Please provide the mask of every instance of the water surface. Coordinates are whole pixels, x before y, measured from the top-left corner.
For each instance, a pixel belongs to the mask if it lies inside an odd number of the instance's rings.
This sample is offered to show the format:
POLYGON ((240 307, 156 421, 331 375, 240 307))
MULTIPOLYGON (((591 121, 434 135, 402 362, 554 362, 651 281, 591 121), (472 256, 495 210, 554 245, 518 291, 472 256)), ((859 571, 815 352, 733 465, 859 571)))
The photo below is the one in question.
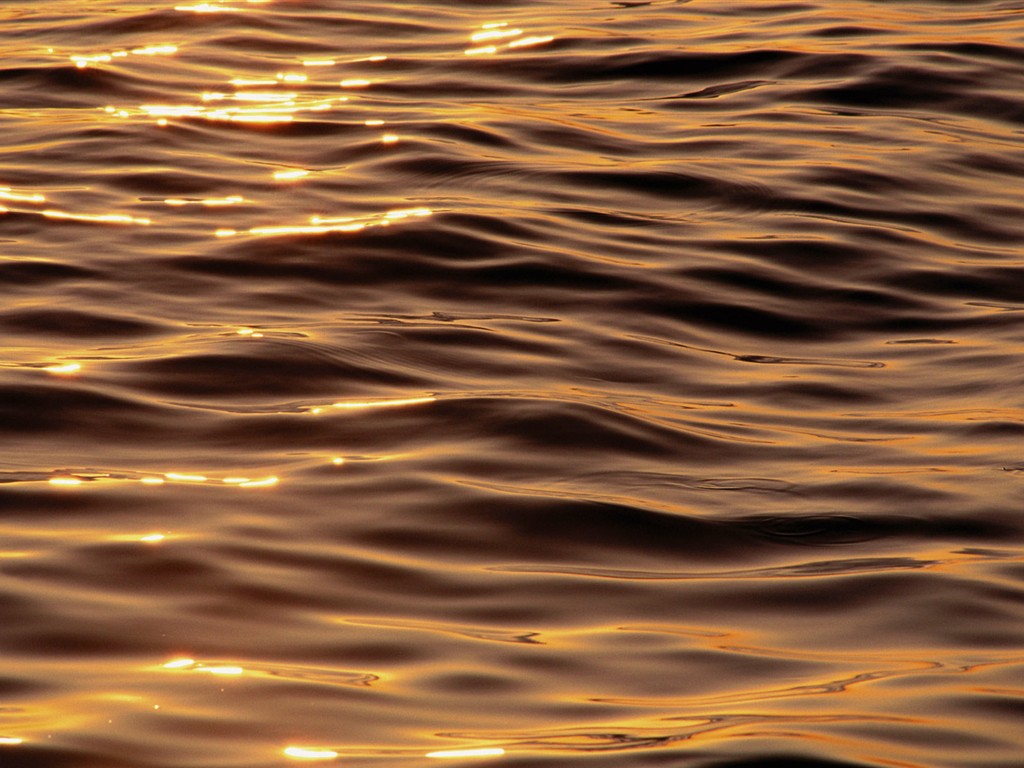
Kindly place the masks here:
POLYGON ((1019 768, 1024 750, 1024 402, 1024 4, 1016 0, 845 2, 525 0, 418 2, 371 0, 20 0, 0 7, 0 766, 57 768, 266 768, 304 763, 401 768, 467 760, 484 768, 804 767, 1019 768))

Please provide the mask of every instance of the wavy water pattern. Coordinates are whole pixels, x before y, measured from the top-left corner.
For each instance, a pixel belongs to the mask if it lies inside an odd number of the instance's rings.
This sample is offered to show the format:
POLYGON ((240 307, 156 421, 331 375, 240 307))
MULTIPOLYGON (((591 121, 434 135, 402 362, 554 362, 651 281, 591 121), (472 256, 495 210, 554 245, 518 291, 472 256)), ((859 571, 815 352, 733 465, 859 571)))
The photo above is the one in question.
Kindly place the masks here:
POLYGON ((0 721, 0 765, 37 768, 270 768, 300 763, 401 768, 450 761, 535 768, 687 766, 707 768, 1012 768, 1024 753, 1024 402, 1024 6, 1018 0, 776 1, 433 0, 40 0, 0 4, 0 721))

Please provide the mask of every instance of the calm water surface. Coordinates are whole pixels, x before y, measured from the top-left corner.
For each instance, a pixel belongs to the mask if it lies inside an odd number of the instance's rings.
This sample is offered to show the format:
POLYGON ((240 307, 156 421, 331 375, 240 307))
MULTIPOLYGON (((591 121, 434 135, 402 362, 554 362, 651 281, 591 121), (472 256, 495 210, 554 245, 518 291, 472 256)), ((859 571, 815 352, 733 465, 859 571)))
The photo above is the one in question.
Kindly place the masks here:
POLYGON ((0 766, 16 768, 266 768, 305 764, 392 768, 458 763, 494 768, 740 767, 1020 768, 1024 763, 1024 10, 1021 0, 666 1, 546 0, 4 0, 0 20, 0 766))

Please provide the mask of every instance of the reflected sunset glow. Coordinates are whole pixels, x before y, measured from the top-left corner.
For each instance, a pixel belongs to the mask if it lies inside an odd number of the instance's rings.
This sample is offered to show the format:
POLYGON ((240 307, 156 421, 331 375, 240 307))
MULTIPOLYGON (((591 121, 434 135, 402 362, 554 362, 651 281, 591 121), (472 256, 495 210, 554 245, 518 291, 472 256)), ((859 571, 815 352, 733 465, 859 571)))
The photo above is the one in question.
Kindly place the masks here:
POLYGON ((84 214, 50 209, 42 211, 41 215, 50 219, 76 221, 94 223, 136 225, 147 226, 152 223, 150 219, 121 214, 84 214))
POLYGON ((525 35, 523 30, 518 28, 508 28, 508 22, 495 22, 482 25, 480 30, 470 35, 470 41, 476 45, 464 51, 465 55, 472 56, 492 55, 504 50, 509 50, 545 44, 554 40, 554 36, 546 35, 525 35))
POLYGON ((328 749, 299 747, 292 746, 284 749, 283 753, 290 758, 309 761, 326 760, 332 760, 338 757, 339 753, 328 749))
POLYGON ((13 190, 10 187, 0 186, 0 199, 16 202, 25 202, 32 203, 45 202, 46 199, 44 195, 37 193, 20 193, 13 190))
POLYGON ((82 368, 81 364, 77 363, 66 363, 62 364, 56 364, 44 367, 43 370, 54 375, 72 375, 81 372, 82 368))
POLYGON ((412 208, 391 210, 377 215, 358 217, 330 217, 314 216, 310 217, 309 224, 264 226, 251 228, 245 232, 227 228, 219 229, 213 234, 218 237, 223 238, 244 235, 259 237, 277 237, 293 235, 315 235, 331 233, 353 233, 377 227, 385 227, 412 219, 420 219, 432 216, 433 210, 426 208, 412 208))
POLYGON ((506 753, 503 748, 469 748, 471 749, 447 750, 441 750, 428 753, 424 756, 428 758, 441 759, 480 758, 502 756, 506 753))

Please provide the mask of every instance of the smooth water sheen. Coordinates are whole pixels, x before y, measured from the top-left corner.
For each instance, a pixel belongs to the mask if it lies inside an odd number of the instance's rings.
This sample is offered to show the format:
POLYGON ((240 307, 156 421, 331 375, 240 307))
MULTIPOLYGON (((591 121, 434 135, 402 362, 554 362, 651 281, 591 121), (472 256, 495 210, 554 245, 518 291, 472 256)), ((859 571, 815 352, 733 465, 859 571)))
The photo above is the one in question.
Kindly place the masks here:
POLYGON ((16 768, 267 768, 303 764, 400 768, 442 764, 511 768, 769 767, 1021 768, 1024 755, 1024 10, 1022 0, 651 0, 4 0, 0 19, 0 766, 16 768))

